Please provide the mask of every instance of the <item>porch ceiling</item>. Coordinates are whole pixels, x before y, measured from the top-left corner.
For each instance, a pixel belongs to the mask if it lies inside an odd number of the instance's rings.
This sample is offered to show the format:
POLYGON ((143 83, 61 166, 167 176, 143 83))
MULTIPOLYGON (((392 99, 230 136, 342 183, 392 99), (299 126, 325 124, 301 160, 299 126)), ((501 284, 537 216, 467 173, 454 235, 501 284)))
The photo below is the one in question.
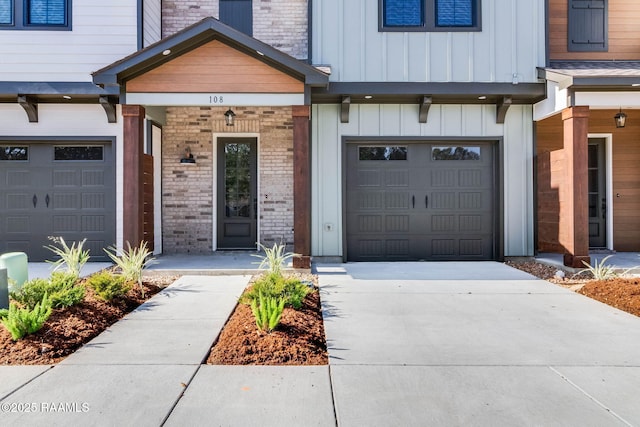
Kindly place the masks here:
POLYGON ((559 90, 570 88, 582 91, 627 91, 640 90, 640 61, 577 61, 571 62, 564 61, 560 62, 551 62, 549 67, 539 68, 539 77, 559 84, 559 90))

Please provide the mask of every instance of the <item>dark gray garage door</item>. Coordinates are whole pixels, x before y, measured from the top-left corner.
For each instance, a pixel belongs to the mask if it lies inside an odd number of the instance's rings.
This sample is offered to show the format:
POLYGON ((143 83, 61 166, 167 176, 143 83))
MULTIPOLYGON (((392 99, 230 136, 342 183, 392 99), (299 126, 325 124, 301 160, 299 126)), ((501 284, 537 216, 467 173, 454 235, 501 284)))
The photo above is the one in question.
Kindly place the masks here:
POLYGON ((474 143, 414 143, 406 144, 393 142, 381 144, 349 143, 347 148, 346 219, 347 259, 351 261, 418 260, 489 260, 495 258, 494 190, 494 148, 492 144, 474 143))
POLYGON ((53 259, 51 252, 43 247, 52 243, 47 236, 62 236, 69 244, 87 238, 86 248, 90 249, 91 261, 107 260, 102 248, 115 243, 115 185, 114 162, 111 144, 87 144, 81 143, 65 144, 17 143, 0 143, 0 243, 0 252, 19 251, 27 253, 30 261, 41 261, 53 259))

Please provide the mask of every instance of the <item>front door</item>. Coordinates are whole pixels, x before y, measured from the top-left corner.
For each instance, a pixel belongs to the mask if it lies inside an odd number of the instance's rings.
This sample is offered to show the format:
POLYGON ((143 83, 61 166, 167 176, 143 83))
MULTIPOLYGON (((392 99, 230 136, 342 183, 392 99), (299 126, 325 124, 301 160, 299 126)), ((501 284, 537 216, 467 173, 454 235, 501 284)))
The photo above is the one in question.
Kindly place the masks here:
POLYGON ((255 138, 220 138, 218 142, 218 160, 217 165, 218 199, 217 249, 256 249, 257 240, 257 143, 255 138))
POLYGON ((589 139, 588 154, 588 187, 589 219, 589 246, 593 248, 606 248, 606 199, 605 148, 605 140, 601 138, 595 139, 589 139))

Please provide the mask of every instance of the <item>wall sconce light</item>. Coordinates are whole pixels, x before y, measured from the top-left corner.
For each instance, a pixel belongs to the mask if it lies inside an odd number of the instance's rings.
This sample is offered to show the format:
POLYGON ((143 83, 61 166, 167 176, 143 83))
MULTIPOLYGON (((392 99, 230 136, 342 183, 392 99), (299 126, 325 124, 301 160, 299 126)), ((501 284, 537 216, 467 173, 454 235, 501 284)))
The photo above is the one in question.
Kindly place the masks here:
POLYGON ((226 125, 229 126, 233 126, 234 124, 234 118, 236 115, 230 108, 224 113, 226 125))
POLYGON ((180 160, 180 163, 195 163, 195 160, 190 148, 190 147, 186 146, 184 150, 183 156, 180 160))
POLYGON ((621 111, 621 107, 620 110, 614 117, 616 125, 616 128, 624 128, 626 124, 626 121, 627 115, 621 111))

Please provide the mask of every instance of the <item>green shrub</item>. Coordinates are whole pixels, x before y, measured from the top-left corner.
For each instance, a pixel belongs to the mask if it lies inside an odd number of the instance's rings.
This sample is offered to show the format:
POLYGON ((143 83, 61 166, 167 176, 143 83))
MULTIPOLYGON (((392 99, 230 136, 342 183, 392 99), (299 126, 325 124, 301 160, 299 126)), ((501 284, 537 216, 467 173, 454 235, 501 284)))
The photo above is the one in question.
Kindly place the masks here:
POLYGON ((75 242, 69 247, 62 237, 54 237, 50 236, 49 239, 60 246, 48 245, 50 246, 44 246, 60 258, 56 261, 47 261, 55 266, 55 270, 57 270, 63 266, 66 266, 67 271, 79 278, 82 267, 90 259, 89 250, 83 250, 83 246, 86 241, 86 238, 76 244, 75 242))
POLYGON ((267 297, 259 293, 259 297, 251 302, 251 308, 256 321, 256 324, 259 330, 270 332, 276 328, 280 322, 281 316, 284 308, 285 302, 284 298, 267 297))
POLYGON ((618 276, 616 272, 614 267, 610 265, 606 265, 605 262, 613 255, 608 255, 601 260, 599 264, 597 260, 595 260, 593 266, 586 262, 582 261, 586 268, 586 269, 574 275, 574 277, 581 274, 586 272, 591 273, 592 277, 597 280, 606 280, 614 278, 618 276))
POLYGON ((22 305, 29 309, 33 309, 38 303, 42 301, 43 297, 47 292, 49 288, 49 281, 41 278, 37 278, 27 281, 18 291, 10 292, 10 297, 22 305))
POLYGON ((52 310, 51 301, 46 294, 40 302, 36 304, 33 309, 23 308, 18 308, 17 304, 11 303, 6 317, 0 320, 10 333, 14 341, 21 339, 28 334, 32 334, 40 330, 51 314, 52 310))
POLYGON ((283 298, 286 305, 290 305, 295 309, 299 309, 302 305, 302 301, 311 290, 297 279, 293 278, 286 278, 278 273, 267 273, 255 281, 251 288, 244 293, 240 298, 240 302, 244 304, 249 304, 258 299, 260 295, 271 298, 283 298))
POLYGON ((8 315, 8 310, 6 309, 0 309, 0 320, 5 319, 8 315))
POLYGON ((144 298, 144 289, 142 283, 142 271, 155 259, 150 256, 152 253, 147 247, 147 243, 143 240, 139 246, 132 248, 127 241, 128 250, 119 250, 114 247, 110 247, 104 250, 107 254, 117 266, 120 271, 120 275, 124 277, 126 281, 131 282, 138 283, 142 295, 144 298))
POLYGON ((132 287, 132 283, 127 281, 123 276, 114 274, 107 271, 103 271, 93 275, 87 279, 87 285, 93 289, 100 298, 106 301, 110 301, 115 298, 123 296, 129 292, 132 287))
POLYGON ((43 298, 44 294, 48 294, 53 308, 65 308, 79 303, 84 300, 85 292, 85 288, 81 285, 76 285, 77 277, 75 274, 67 272, 54 272, 49 280, 41 279, 33 279, 25 283, 23 287, 19 290, 11 293, 11 298, 18 302, 29 309, 33 309, 43 298))

